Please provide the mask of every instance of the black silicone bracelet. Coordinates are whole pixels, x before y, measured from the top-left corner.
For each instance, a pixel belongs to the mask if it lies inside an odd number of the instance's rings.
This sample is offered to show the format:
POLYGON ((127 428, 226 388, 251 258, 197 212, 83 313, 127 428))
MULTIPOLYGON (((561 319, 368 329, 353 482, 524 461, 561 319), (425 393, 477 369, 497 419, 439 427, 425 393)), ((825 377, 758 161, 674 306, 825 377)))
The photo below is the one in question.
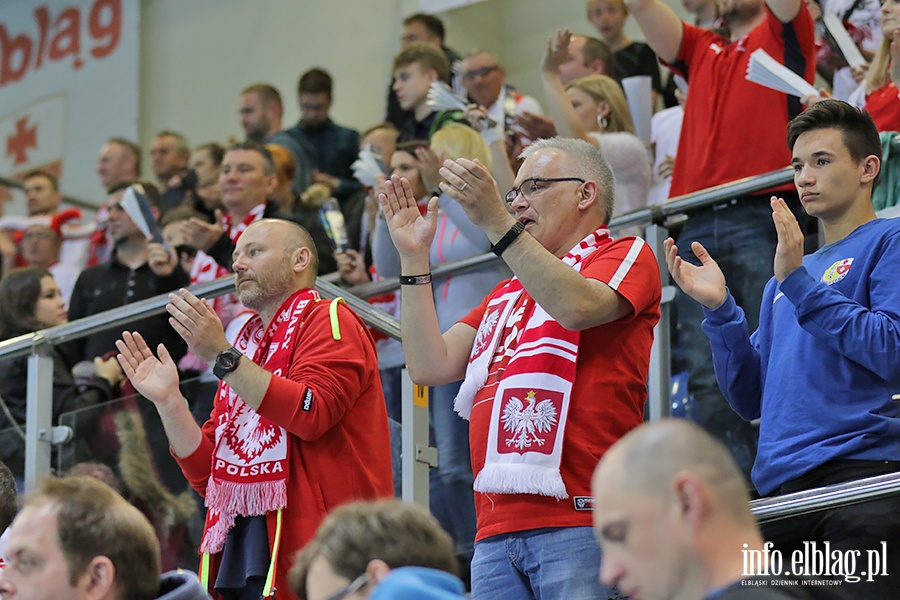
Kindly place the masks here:
POLYGON ((421 275, 409 276, 399 275, 399 281, 400 285, 422 285, 431 283, 432 279, 432 274, 430 273, 421 275))
POLYGON ((525 225, 521 222, 517 221, 496 244, 492 245, 490 249, 493 253, 499 257, 525 229, 525 225))

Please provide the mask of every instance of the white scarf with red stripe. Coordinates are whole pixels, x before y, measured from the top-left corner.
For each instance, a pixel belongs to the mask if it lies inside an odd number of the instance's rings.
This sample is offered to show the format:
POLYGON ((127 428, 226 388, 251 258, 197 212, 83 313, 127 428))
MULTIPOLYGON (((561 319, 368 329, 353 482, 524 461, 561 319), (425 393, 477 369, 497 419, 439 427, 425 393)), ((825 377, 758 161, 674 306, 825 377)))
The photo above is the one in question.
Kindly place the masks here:
MULTIPOLYGON (((262 515, 285 507, 287 500, 289 437, 285 429, 261 416, 241 399, 223 380, 219 385, 215 401, 218 411, 212 468, 206 492, 206 506, 210 509, 200 552, 214 554, 223 549, 227 534, 233 527, 236 515, 251 516, 262 515)), ((319 294, 310 288, 297 292, 285 301, 267 328, 263 329, 261 317, 254 315, 243 327, 234 346, 274 375, 283 377, 289 369, 293 358, 294 339, 309 311, 319 300, 319 294)))
MULTIPOLYGON (((566 330, 525 292, 518 278, 512 278, 489 302, 475 339, 464 379, 454 405, 456 411, 465 419, 469 420, 476 395, 486 382, 491 364, 504 356, 495 356, 499 351, 508 352, 507 343, 500 343, 511 317, 524 326, 500 381, 492 405, 484 467, 475 478, 474 490, 485 493, 512 493, 535 494, 563 499, 569 497, 560 472, 564 436, 575 376, 581 331, 566 330)), ((589 234, 561 260, 580 273, 584 259, 610 240, 608 229, 604 226, 589 234)))

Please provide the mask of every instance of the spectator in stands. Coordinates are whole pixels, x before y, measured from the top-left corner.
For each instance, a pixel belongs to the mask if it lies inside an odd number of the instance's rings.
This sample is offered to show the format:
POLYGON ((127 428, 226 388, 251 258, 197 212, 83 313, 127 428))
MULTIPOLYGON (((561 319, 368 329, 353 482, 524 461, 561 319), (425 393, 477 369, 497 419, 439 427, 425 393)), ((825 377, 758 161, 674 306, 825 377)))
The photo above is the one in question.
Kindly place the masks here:
POLYGON ((865 93, 864 108, 872 117, 879 131, 900 131, 900 77, 900 6, 893 2, 884 2, 881 14, 881 29, 882 41, 865 75, 865 86, 860 91, 865 93))
POLYGON ((568 60, 558 66, 558 75, 564 86, 568 84, 573 80, 592 75, 606 75, 619 81, 615 66, 614 57, 609 47, 602 40, 592 37, 572 33, 569 40, 569 55, 568 60))
MULTIPOLYGON (((371 189, 362 188, 341 206, 344 216, 351 247, 346 253, 340 253, 335 256, 343 281, 353 285, 364 283, 371 280, 369 268, 372 264, 371 249, 371 237, 375 228, 375 219, 378 212, 377 194, 371 189)), ((382 167, 387 175, 391 156, 396 148, 399 132, 389 123, 383 123, 370 128, 362 134, 360 141, 360 150, 367 150, 373 152, 381 162, 382 167)))
POLYGON ((328 117, 333 99, 333 83, 330 74, 321 68, 313 68, 303 74, 298 81, 298 98, 301 117, 299 123, 286 131, 309 149, 313 168, 311 182, 329 186, 332 195, 343 204, 361 185, 353 176, 351 165, 356 159, 359 147, 359 133, 355 130, 337 125, 328 117))
MULTIPOLYGON (((811 82, 815 72, 813 23, 803 0, 749 0, 732 4, 722 17, 732 33, 730 39, 682 22, 662 0, 627 0, 628 8, 657 54, 683 76, 690 75, 690 92, 686 105, 670 190, 671 197, 783 168, 791 161, 783 142, 784 126, 801 110, 800 100, 745 80, 749 56, 760 47, 811 82)), ((771 275, 777 235, 772 227, 768 193, 737 198, 692 211, 678 234, 683 260, 694 260, 689 243, 696 240, 719 259, 736 300, 746 309, 751 331, 756 327, 762 289, 771 275)), ((694 401, 694 419, 728 446, 745 473, 749 473, 756 450, 756 430, 734 414, 717 388, 707 341, 699 326, 703 318, 699 305, 680 293, 676 297, 678 342, 689 372, 689 392, 694 401)), ((817 241, 815 220, 801 213, 799 199, 790 184, 776 188, 798 217, 802 230, 809 235, 811 247, 817 241)))
POLYGON ((9 468, 2 462, 0 462, 0 572, 4 568, 6 555, 5 550, 6 541, 9 534, 9 527, 15 517, 17 510, 17 489, 15 477, 9 468))
POLYGON ((590 478, 595 462, 611 444, 642 421, 653 326, 658 321, 661 286, 655 259, 643 240, 628 237, 613 241, 604 225, 613 206, 614 180, 611 170, 595 146, 581 140, 554 138, 529 145, 514 188, 503 198, 485 166, 465 159, 443 163, 441 190, 463 207, 470 220, 482 229, 516 277, 498 286, 480 305, 442 335, 434 309, 429 254, 437 223, 438 201, 433 197, 424 216, 420 213, 408 182, 393 175, 380 199, 392 237, 401 257, 402 311, 401 325, 409 374, 419 384, 438 385, 465 378, 454 406, 469 421, 478 526, 472 570, 473 597, 517 599, 535 598, 613 597, 614 591, 601 588, 593 571, 601 556, 590 530, 590 478))
POLYGON ((178 387, 178 371, 168 351, 160 345, 158 360, 139 334, 125 333, 118 343, 120 362, 133 385, 154 403, 165 423, 171 449, 191 483, 204 496, 209 509, 201 553, 213 555, 211 583, 227 597, 269 597, 273 586, 288 590, 286 578, 295 552, 310 540, 328 508, 353 499, 371 499, 392 495, 388 428, 373 342, 360 318, 340 303, 321 302, 313 288, 317 268, 314 245, 308 233, 297 225, 280 219, 265 219, 249 225, 236 243, 234 262, 240 303, 257 312, 240 331, 233 347, 226 337, 221 323, 209 305, 186 290, 170 295, 169 315, 196 355, 214 366, 214 374, 224 382, 218 390, 214 412, 201 430, 196 424, 178 387), (267 574, 276 574, 264 590, 267 574), (263 448, 256 440, 268 440, 263 448))
MULTIPOLYGON (((394 500, 373 502, 356 502, 337 508, 320 525, 313 540, 298 554, 289 578, 293 594, 304 600, 321 600, 334 597, 340 589, 345 593, 361 592, 365 598, 393 598, 388 589, 394 585, 385 578, 398 569, 418 579, 422 588, 405 589, 407 596, 425 599, 438 598, 462 598, 462 584, 455 576, 458 571, 452 540, 428 511, 416 505, 394 500), (429 583, 441 582, 433 595, 429 595, 429 583)), ((391 579, 401 574, 398 570, 391 579)))
MULTIPOLYGON (((0 341, 66 323, 68 318, 61 293, 50 272, 37 266, 10 270, 0 283, 0 341)), ((49 351, 53 364, 52 418, 55 425, 61 414, 98 404, 108 400, 123 377, 121 370, 113 359, 103 360, 99 358, 93 361, 97 375, 86 381, 76 382, 71 371, 72 363, 58 346, 50 346, 49 351)), ((0 373, 0 394, 10 414, 0 411, 0 459, 19 477, 23 477, 25 456, 24 429, 26 416, 28 356, 4 360, 0 373)), ((84 450, 86 432, 82 426, 75 433, 79 452, 84 450)), ((79 425, 88 426, 83 420, 79 425)))
POLYGON ((568 48, 571 32, 564 29, 558 31, 555 38, 550 39, 542 64, 542 79, 550 113, 561 135, 583 139, 597 146, 609 163, 616 179, 615 209, 611 216, 621 215, 645 207, 652 179, 650 156, 648 150, 636 135, 630 111, 622 88, 610 76, 594 75, 572 81, 564 88, 558 75, 558 67, 568 59, 568 48))
MULTIPOLYGON (((522 148, 531 140, 518 141, 520 134, 513 130, 516 117, 526 112, 538 115, 542 113, 541 106, 535 98, 520 93, 512 86, 506 83, 506 71, 495 55, 485 51, 478 51, 464 58, 461 64, 462 81, 469 98, 477 104, 485 108, 487 116, 502 125, 508 148, 522 148)), ((519 152, 513 152, 512 157, 516 156, 519 152)))
POLYGON ((266 146, 275 161, 277 181, 276 188, 270 196, 271 200, 278 203, 280 213, 290 214, 291 218, 309 232, 314 240, 319 261, 319 274, 331 273, 337 268, 332 245, 328 235, 322 225, 319 212, 323 202, 328 199, 333 188, 324 184, 313 184, 299 197, 294 194, 291 188, 295 166, 290 152, 274 143, 266 146))
POLYGON ((40 267, 49 270, 59 286, 66 305, 68 305, 75 283, 80 273, 80 269, 68 263, 61 262, 61 250, 63 246, 63 238, 62 227, 65 222, 72 219, 80 218, 81 214, 77 209, 70 209, 54 215, 51 219, 49 225, 37 224, 31 225, 22 233, 21 250, 22 257, 28 265, 40 267))
POLYGON ((86 266, 93 266, 108 261, 113 249, 113 242, 107 232, 107 226, 108 214, 113 188, 138 180, 141 172, 141 148, 134 143, 123 138, 110 138, 101 149, 97 166, 97 171, 104 189, 108 195, 106 201, 100 205, 95 216, 96 229, 90 240, 86 266))
MULTIPOLYGON (((103 312, 168 292, 189 284, 189 277, 181 268, 174 250, 148 240, 120 204, 128 184, 123 184, 114 189, 105 203, 109 206, 109 234, 116 246, 108 262, 84 269, 76 281, 69 306, 69 317, 73 320, 103 312)), ((70 342, 68 349, 74 361, 91 361, 116 350, 115 342, 121 334, 114 330, 103 330, 70 342)), ((165 315, 157 315, 129 324, 132 328, 143 333, 153 344, 165 343, 178 358, 184 355, 185 346, 169 324, 165 315)), ((158 210, 159 195, 152 183, 146 182, 141 187, 154 209, 158 210)))
POLYGON ((7 548, 8 565, 0 574, 0 594, 10 600, 21 598, 91 598, 99 600, 208 600, 194 575, 183 572, 170 572, 160 577, 160 547, 151 525, 143 515, 107 485, 91 477, 67 477, 61 479, 49 478, 27 498, 23 509, 13 522, 7 548))
POLYGON ((62 201, 62 195, 59 191, 57 177, 45 171, 36 170, 27 174, 23 181, 27 205, 28 216, 43 215, 51 215, 57 212, 62 201))
POLYGON ((260 144, 273 143, 283 146, 292 152, 297 166, 297 171, 293 187, 295 192, 301 193, 311 184, 311 161, 307 151, 296 139, 283 130, 282 125, 283 106, 281 96, 278 90, 270 84, 258 83, 245 88, 240 95, 238 109, 241 125, 245 132, 247 140, 260 144))
POLYGON ((98 160, 97 171, 103 186, 107 193, 115 186, 125 182, 137 180, 141 173, 141 149, 135 143, 123 138, 114 138, 109 139, 101 148, 98 160))
POLYGON ((632 40, 623 32, 628 13, 624 0, 587 0, 587 18, 596 28, 601 38, 614 53, 615 69, 618 77, 622 79, 634 76, 650 76, 653 96, 653 106, 657 106, 657 101, 662 90, 660 70, 656 55, 648 44, 632 40))
MULTIPOLYGON (((568 47, 569 51, 568 59, 559 65, 558 72, 559 78, 564 86, 575 80, 592 75, 606 75, 618 81, 615 69, 613 53, 605 43, 599 39, 582 35, 574 34, 570 38, 568 47)), ((526 112, 516 117, 516 122, 525 132, 528 137, 532 139, 548 138, 557 135, 557 130, 551 117, 526 112)))
POLYGON ((189 170, 190 148, 186 138, 182 134, 172 131, 161 131, 155 136, 151 145, 150 153, 153 169, 162 192, 160 207, 162 215, 183 203, 194 204, 193 191, 196 186, 196 175, 189 170))
POLYGON ((194 208, 206 214, 211 223, 214 219, 214 211, 223 207, 221 200, 221 193, 219 185, 219 173, 226 149, 218 143, 212 142, 196 147, 191 154, 190 165, 197 177, 196 191, 197 201, 194 208))
MULTIPOLYGON (((665 243, 669 271, 686 295, 703 305, 705 331, 710 338, 718 383, 733 408, 743 419, 760 419, 759 452, 753 470, 753 482, 762 495, 779 494, 900 470, 900 446, 892 432, 900 425, 900 407, 894 398, 900 381, 896 351, 900 344, 900 313, 896 310, 900 290, 895 273, 900 254, 900 221, 876 219, 871 200, 873 184, 879 173, 881 150, 877 131, 869 115, 843 102, 828 99, 807 110, 788 124, 788 144, 793 154, 794 180, 806 211, 821 222, 827 246, 813 254, 803 257, 803 234, 783 199, 772 197, 771 206, 778 238, 773 277, 765 288, 758 328, 751 338, 745 315, 726 286, 726 278, 712 257, 698 241, 692 244, 701 266, 683 260, 670 237, 665 243)), ((826 542, 842 550, 881 550, 881 541, 900 537, 900 497, 894 496, 870 502, 827 510, 763 528, 785 557, 808 541, 826 542)), ((846 591, 859 598, 891 597, 897 582, 883 577, 846 587, 846 591)), ((888 542, 885 567, 888 574, 900 572, 900 548, 888 542)))
POLYGON ((460 115, 456 115, 454 111, 436 111, 426 103, 430 86, 433 82, 445 80, 449 77, 449 65, 444 55, 437 49, 427 44, 417 43, 409 46, 393 58, 393 72, 394 78, 393 89, 396 93, 400 105, 404 110, 411 111, 412 115, 398 128, 400 132, 399 141, 420 140, 428 140, 433 133, 448 122, 460 119, 460 115))
MULTIPOLYGON (((424 43, 439 49, 444 54, 448 65, 452 66, 462 58, 459 54, 445 45, 445 30, 443 22, 437 16, 421 13, 416 13, 404 19, 400 42, 401 51, 407 49, 410 45, 424 43)), ((392 81, 388 94, 386 114, 385 120, 393 125, 396 129, 401 129, 408 120, 413 116, 411 111, 402 107, 397 97, 392 81)), ((450 72, 449 69, 444 82, 450 84, 450 72)))
MULTIPOLYGON (((593 478, 595 532, 604 552, 599 575, 606 585, 616 585, 627 597, 647 599, 672 598, 719 600, 749 598, 777 600, 800 599, 838 599, 845 597, 831 587, 789 586, 778 583, 786 577, 757 577, 747 573, 748 555, 763 557, 764 541, 748 505, 749 497, 741 472, 723 445, 697 426, 681 420, 667 420, 641 426, 623 437, 602 457, 593 478)), ((765 559, 754 562, 760 570, 765 559)))

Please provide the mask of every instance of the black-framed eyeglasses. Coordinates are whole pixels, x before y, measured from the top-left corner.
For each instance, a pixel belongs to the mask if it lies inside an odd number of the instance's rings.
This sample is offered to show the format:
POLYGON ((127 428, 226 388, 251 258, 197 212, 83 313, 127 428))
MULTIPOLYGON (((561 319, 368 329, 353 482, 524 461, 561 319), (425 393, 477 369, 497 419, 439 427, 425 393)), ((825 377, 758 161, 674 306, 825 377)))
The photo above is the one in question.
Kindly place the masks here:
POLYGON ((341 600, 347 596, 360 590, 368 583, 368 578, 367 574, 363 573, 342 589, 327 597, 325 600, 341 600))
POLYGON ((529 200, 537 193, 547 188, 546 184, 569 181, 576 181, 582 184, 586 182, 584 179, 575 177, 549 178, 538 177, 540 178, 530 178, 525 180, 517 187, 510 190, 504 197, 507 204, 512 204, 520 193, 527 200, 529 200))

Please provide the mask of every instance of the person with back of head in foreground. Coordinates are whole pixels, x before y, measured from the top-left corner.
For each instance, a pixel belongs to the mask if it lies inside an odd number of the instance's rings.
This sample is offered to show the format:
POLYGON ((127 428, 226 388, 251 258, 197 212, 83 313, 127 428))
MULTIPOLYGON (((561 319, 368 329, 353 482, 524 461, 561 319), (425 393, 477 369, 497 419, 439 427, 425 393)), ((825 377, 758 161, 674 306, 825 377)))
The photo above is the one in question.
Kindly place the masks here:
POLYGON ((294 553, 311 538, 327 511, 347 501, 392 496, 391 457, 386 411, 379 378, 374 344, 362 320, 339 302, 321 301, 314 288, 317 264, 314 242, 304 228, 280 219, 263 219, 248 226, 236 243, 233 259, 237 293, 242 304, 256 312, 239 331, 233 346, 226 338, 221 322, 209 305, 186 290, 171 295, 167 307, 173 327, 220 380, 211 417, 200 429, 178 388, 178 371, 166 348, 160 345, 155 356, 139 334, 125 333, 118 343, 120 364, 137 390, 157 406, 173 453, 190 483, 206 500, 208 514, 200 551, 204 555, 200 573, 223 598, 265 597, 288 590, 286 578, 294 553))
MULTIPOLYGON (((818 252, 803 257, 803 234, 783 199, 772 197, 770 204, 778 241, 774 262, 774 275, 764 288, 758 329, 750 336, 744 311, 736 302, 716 261, 698 241, 691 248, 700 261, 698 266, 682 260, 671 237, 664 242, 669 272, 686 295, 703 305, 703 329, 710 341, 718 384, 733 410, 744 420, 760 419, 759 449, 751 480, 763 496, 787 493, 900 471, 900 405, 895 398, 900 385, 900 280, 895 276, 900 259, 900 219, 876 219, 872 203, 872 189, 880 169, 881 145, 871 116, 844 102, 826 99, 800 114, 786 127, 795 184, 805 211, 820 222, 826 243, 818 252)), ((814 544, 863 555, 878 552, 886 573, 842 585, 848 596, 864 599, 894 597, 900 574, 900 496, 895 495, 765 524, 763 532, 785 556, 814 544)))
POLYGON ((453 541, 431 514, 424 507, 396 500, 357 502, 345 505, 332 512, 319 527, 314 538, 297 556, 289 577, 293 593, 303 600, 362 599, 391 599, 446 600, 463 598, 463 583, 457 578, 458 568, 453 541))
POLYGON ((27 497, 23 509, 12 523, 6 550, 7 566, 0 571, 0 592, 4 600, 208 600, 209 596, 205 593, 194 575, 187 572, 173 571, 160 576, 160 547, 152 526, 143 514, 107 485, 90 476, 71 476, 59 479, 50 477, 27 497))
POLYGON ((684 420, 669 419, 640 426, 625 436, 604 455, 596 469, 592 480, 595 534, 603 549, 600 571, 601 580, 608 585, 615 585, 632 600, 717 600, 840 599, 845 597, 838 588, 823 586, 779 586, 777 577, 746 577, 747 553, 761 557, 765 544, 750 509, 746 481, 725 446, 696 425, 684 420))
POLYGON ((401 260, 401 326, 408 369, 414 382, 424 385, 439 385, 464 379, 454 408, 470 422, 470 446, 478 523, 472 567, 472 598, 568 600, 615 597, 615 592, 601 586, 592 570, 601 558, 591 531, 590 478, 596 461, 617 439, 642 422, 653 328, 659 317, 660 277, 652 252, 641 238, 611 239, 605 223, 613 208, 614 180, 609 166, 596 147, 582 140, 555 138, 537 141, 526 149, 512 190, 503 197, 482 163, 461 158, 442 163, 440 189, 464 209, 471 222, 480 227, 516 277, 499 284, 480 305, 442 334, 435 311, 428 255, 437 226, 438 198, 432 198, 423 217, 407 180, 393 175, 380 198, 389 229, 401 260))

